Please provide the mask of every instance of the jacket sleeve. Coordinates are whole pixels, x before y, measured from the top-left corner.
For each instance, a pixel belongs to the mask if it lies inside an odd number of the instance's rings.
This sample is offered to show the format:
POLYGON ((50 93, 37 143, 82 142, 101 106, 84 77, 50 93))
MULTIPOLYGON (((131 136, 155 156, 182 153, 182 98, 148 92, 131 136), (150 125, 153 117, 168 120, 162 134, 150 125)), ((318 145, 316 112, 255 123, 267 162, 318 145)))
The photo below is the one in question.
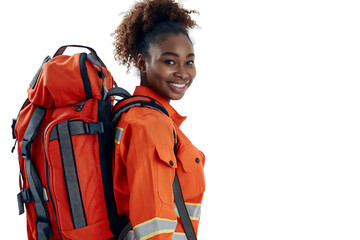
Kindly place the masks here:
POLYGON ((122 158, 126 167, 127 178, 130 195, 129 198, 129 217, 133 227, 133 233, 136 239, 169 240, 175 231, 177 224, 177 219, 174 208, 174 201, 172 187, 175 171, 177 164, 175 155, 173 151, 174 141, 172 121, 167 118, 162 118, 155 115, 147 115, 143 118, 129 124, 124 132, 127 136, 125 138, 128 143, 122 158))

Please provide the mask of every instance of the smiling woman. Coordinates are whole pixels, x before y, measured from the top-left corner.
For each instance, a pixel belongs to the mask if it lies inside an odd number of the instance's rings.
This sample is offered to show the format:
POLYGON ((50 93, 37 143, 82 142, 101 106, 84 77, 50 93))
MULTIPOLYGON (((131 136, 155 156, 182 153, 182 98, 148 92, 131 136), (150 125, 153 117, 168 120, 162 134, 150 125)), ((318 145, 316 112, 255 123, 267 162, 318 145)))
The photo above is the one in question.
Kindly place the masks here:
POLYGON ((182 98, 196 76, 195 55, 192 42, 187 32, 189 28, 193 28, 196 24, 189 15, 197 11, 183 9, 179 4, 172 0, 157 0, 149 1, 145 0, 136 4, 125 16, 122 22, 115 32, 115 57, 122 64, 136 67, 140 72, 140 86, 136 87, 134 94, 149 97, 164 107, 169 116, 150 108, 138 107, 132 108, 123 114, 117 125, 117 132, 115 141, 114 178, 114 185, 118 214, 125 215, 131 223, 132 229, 128 233, 124 232, 120 236, 126 235, 124 239, 130 240, 139 239, 158 239, 195 240, 200 218, 202 198, 205 190, 204 169, 205 158, 203 153, 196 148, 179 128, 185 117, 181 116, 170 104, 170 100, 178 100, 182 98), (175 190, 179 188, 177 182, 181 185, 180 191, 175 190), (182 197, 179 202, 179 192, 182 197))
POLYGON ((177 100, 181 99, 192 82, 196 75, 196 69, 194 63, 195 56, 193 52, 193 48, 191 42, 188 37, 182 34, 176 35, 169 35, 166 40, 164 40, 159 44, 154 44, 149 50, 149 56, 147 57, 143 54, 140 53, 138 59, 138 65, 141 72, 141 85, 149 87, 158 93, 167 100, 170 101, 170 99, 177 100))

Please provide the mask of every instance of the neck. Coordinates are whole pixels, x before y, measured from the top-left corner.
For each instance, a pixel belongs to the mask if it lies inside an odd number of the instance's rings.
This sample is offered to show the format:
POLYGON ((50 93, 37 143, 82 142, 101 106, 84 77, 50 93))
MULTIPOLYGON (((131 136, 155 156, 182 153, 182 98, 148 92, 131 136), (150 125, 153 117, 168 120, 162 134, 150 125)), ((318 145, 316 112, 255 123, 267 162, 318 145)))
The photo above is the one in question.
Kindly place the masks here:
POLYGON ((168 99, 164 97, 149 85, 147 81, 145 75, 144 77, 142 73, 141 75, 140 86, 143 86, 148 88, 152 90, 161 96, 169 103, 170 103, 170 99, 168 99))

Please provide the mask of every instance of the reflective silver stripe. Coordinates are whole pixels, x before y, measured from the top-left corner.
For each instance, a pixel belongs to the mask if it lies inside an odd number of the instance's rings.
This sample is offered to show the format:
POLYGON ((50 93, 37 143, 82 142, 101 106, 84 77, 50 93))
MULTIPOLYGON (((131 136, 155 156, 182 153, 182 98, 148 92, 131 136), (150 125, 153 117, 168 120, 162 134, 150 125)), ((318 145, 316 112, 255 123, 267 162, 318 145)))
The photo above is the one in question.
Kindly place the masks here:
MULTIPOLYGON (((187 238, 185 234, 186 233, 181 233, 175 232, 172 237, 171 239, 174 240, 187 240, 187 238)), ((136 240, 135 235, 133 230, 131 230, 131 232, 130 230, 126 236, 125 236, 123 240, 136 240)))
POLYGON ((161 218, 154 218, 150 220, 143 223, 139 224, 133 228, 134 230, 135 236, 137 240, 145 240, 159 234, 166 233, 172 233, 174 232, 177 225, 177 220, 172 220, 161 218))
MULTIPOLYGON (((189 214, 191 220, 199 220, 201 215, 201 204, 193 203, 185 203, 187 210, 189 214)), ((175 203, 174 206, 175 212, 178 218, 179 217, 180 217, 175 203)))
POLYGON ((187 238, 185 234, 186 233, 181 233, 175 232, 172 237, 172 240, 187 240, 187 238))
POLYGON ((123 128, 117 127, 115 129, 115 134, 114 139, 115 143, 120 144, 121 136, 122 136, 123 128))

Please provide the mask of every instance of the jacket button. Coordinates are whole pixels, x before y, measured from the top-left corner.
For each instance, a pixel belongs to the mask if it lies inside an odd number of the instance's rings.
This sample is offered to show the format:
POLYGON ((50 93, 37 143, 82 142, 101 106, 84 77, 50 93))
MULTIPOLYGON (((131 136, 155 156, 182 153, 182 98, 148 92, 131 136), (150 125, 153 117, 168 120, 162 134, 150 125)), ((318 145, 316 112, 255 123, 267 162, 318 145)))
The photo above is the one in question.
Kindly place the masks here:
POLYGON ((196 163, 200 163, 200 159, 198 158, 196 158, 195 161, 196 163))
POLYGON ((169 162, 170 166, 173 166, 174 164, 174 162, 172 160, 169 162))

